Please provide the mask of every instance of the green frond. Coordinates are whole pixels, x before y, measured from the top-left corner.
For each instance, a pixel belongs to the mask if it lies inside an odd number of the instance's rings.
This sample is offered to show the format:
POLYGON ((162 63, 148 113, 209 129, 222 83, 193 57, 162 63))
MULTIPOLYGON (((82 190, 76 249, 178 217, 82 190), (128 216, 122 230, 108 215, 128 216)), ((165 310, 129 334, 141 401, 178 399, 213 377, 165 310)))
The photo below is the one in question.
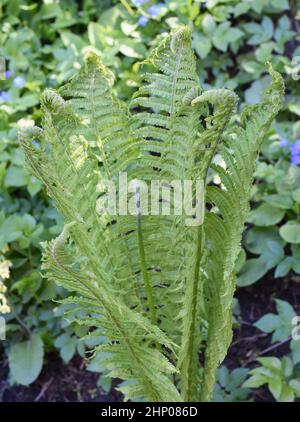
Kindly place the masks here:
POLYGON ((218 172, 224 188, 220 187, 208 187, 207 192, 207 200, 219 210, 220 216, 209 212, 205 219, 204 227, 207 247, 209 252, 202 265, 206 276, 204 292, 208 317, 208 334, 205 355, 205 361, 203 379, 201 386, 201 401, 208 401, 211 397, 215 381, 215 371, 226 355, 232 336, 231 320, 232 312, 231 307, 235 286, 235 265, 240 249, 241 236, 249 210, 250 191, 252 184, 256 159, 260 145, 272 120, 282 106, 284 91, 283 81, 280 75, 270 68, 272 83, 259 104, 245 108, 241 115, 242 127, 235 130, 235 140, 228 146, 222 144, 219 150, 226 164, 226 168, 213 167, 218 172))
POLYGON ((193 157, 188 153, 194 144, 197 130, 201 130, 199 119, 199 113, 190 108, 185 106, 183 99, 188 91, 192 90, 199 94, 201 90, 196 70, 196 61, 191 45, 189 29, 184 27, 177 30, 166 38, 152 53, 149 60, 154 66, 153 72, 144 74, 145 84, 139 89, 131 103, 133 115, 131 124, 136 137, 145 139, 143 155, 151 155, 153 146, 151 141, 155 142, 158 148, 162 144, 160 156, 156 158, 156 165, 160 170, 160 177, 173 179, 188 178, 192 173, 191 169, 193 157), (138 106, 138 113, 134 110, 138 106))
MULTIPOLYGON (((108 353, 108 357, 104 363, 111 373, 116 377, 135 381, 142 397, 146 397, 151 401, 181 401, 180 395, 168 377, 176 371, 173 365, 159 351, 154 349, 153 342, 158 343, 167 348, 173 349, 173 344, 159 328, 152 325, 148 320, 126 306, 119 300, 104 286, 97 282, 97 276, 89 268, 88 263, 82 267, 78 268, 78 261, 72 262, 72 254, 65 249, 70 229, 73 233, 76 229, 76 223, 72 222, 65 226, 63 232, 55 239, 49 243, 44 243, 43 265, 47 278, 60 284, 68 290, 77 292, 80 297, 70 297, 63 302, 76 305, 81 311, 85 311, 87 316, 75 321, 81 324, 101 330, 102 335, 108 338, 109 343, 102 347, 108 353)), ((74 308, 72 312, 76 313, 78 308, 74 308)))
MULTIPOLYGON (((206 234, 205 228, 202 224, 191 232, 190 243, 192 246, 190 254, 191 258, 189 267, 192 269, 187 273, 187 278, 183 306, 183 329, 181 345, 181 350, 178 364, 181 369, 181 374, 182 390, 185 400, 190 401, 196 400, 195 396, 199 370, 199 352, 201 341, 201 310, 200 301, 203 294, 203 278, 200 273, 201 263, 203 261, 205 240, 206 234)), ((206 145, 206 149, 200 162, 196 163, 196 172, 199 179, 205 181, 207 172, 219 142, 220 142, 224 129, 235 109, 237 101, 237 96, 230 90, 214 90, 208 91, 195 98, 195 90, 189 92, 184 100, 187 104, 190 99, 190 105, 194 108, 198 107, 202 110, 203 105, 207 105, 208 102, 214 106, 213 115, 207 118, 211 125, 200 135, 200 143, 206 145)))
POLYGON ((19 140, 32 173, 42 181, 65 222, 64 230, 56 239, 44 244, 43 269, 46 278, 64 287, 71 295, 61 302, 68 305, 68 318, 90 328, 90 335, 103 335, 108 341, 96 349, 105 353, 105 365, 111 376, 128 381, 121 389, 126 399, 142 398, 152 401, 205 401, 210 399, 215 380, 215 370, 225 356, 231 340, 231 305, 235 284, 235 264, 240 248, 241 235, 249 208, 249 198, 256 158, 263 136, 281 105, 284 89, 281 77, 269 67, 273 81, 260 103, 243 109, 238 127, 232 126, 231 143, 223 141, 224 131, 236 109, 237 97, 231 90, 219 89, 203 92, 198 78, 194 53, 191 46, 190 31, 185 27, 180 27, 164 39, 149 57, 150 70, 143 77, 143 84, 133 97, 129 110, 116 96, 113 89, 114 77, 94 53, 87 53, 83 67, 72 80, 57 91, 46 89, 41 98, 42 128, 27 128, 19 132, 19 140), (108 196, 107 180, 116 183, 116 201, 122 198, 117 182, 121 172, 126 174, 128 184, 134 181, 139 190, 128 195, 134 207, 132 214, 102 211, 108 196), (203 182, 204 189, 200 193, 193 186, 192 195, 193 205, 208 203, 210 212, 203 206, 198 221, 184 209, 176 212, 176 181, 203 182), (151 193, 150 182, 158 183, 159 215, 144 210, 142 190, 136 179, 147 182, 149 189, 144 198, 150 204, 151 193), (207 186, 207 173, 210 168, 217 172, 221 181, 221 186, 207 186), (224 168, 212 163, 216 153, 221 155, 225 163, 224 168), (205 354, 204 368, 199 363, 199 351, 205 354), (164 196, 163 189, 172 186, 170 198, 164 196))
POLYGON ((113 75, 100 61, 98 56, 91 52, 88 52, 85 57, 85 63, 83 67, 73 79, 59 90, 60 95, 67 100, 71 104, 75 114, 84 126, 84 136, 92 146, 99 148, 98 152, 100 160, 102 164, 101 172, 103 177, 110 178, 117 176, 119 171, 125 171, 128 165, 125 162, 126 159, 132 161, 137 158, 133 150, 134 139, 130 136, 130 132, 126 106, 119 101, 113 92, 113 85, 114 79, 113 75), (127 153, 125 147, 130 150, 127 153))

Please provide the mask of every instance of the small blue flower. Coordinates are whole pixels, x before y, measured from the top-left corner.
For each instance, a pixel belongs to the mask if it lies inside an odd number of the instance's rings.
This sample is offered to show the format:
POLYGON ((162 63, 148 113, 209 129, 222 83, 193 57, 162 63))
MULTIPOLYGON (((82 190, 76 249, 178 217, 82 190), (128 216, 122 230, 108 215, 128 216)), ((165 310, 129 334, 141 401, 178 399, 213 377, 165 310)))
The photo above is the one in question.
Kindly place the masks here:
POLYGON ((159 3, 157 4, 153 4, 153 5, 149 7, 148 11, 149 15, 153 17, 157 17, 160 13, 161 12, 161 8, 163 5, 163 3, 159 3))
POLYGON ((148 23, 149 19, 145 16, 140 16, 138 20, 138 26, 144 27, 142 26, 144 26, 148 23))
POLYGON ((34 140, 33 139, 32 144, 33 146, 39 149, 40 147, 40 143, 38 141, 34 140))
POLYGON ((10 100, 10 94, 6 91, 2 91, 0 94, 0 99, 5 102, 10 100))
POLYGON ((300 154, 300 139, 297 140, 293 143, 291 144, 290 149, 291 155, 295 155, 300 154))
POLYGON ((281 138, 279 143, 280 147, 285 148, 286 148, 290 147, 291 143, 286 139, 285 138, 281 138))
POLYGON ((290 149, 291 157, 290 155, 290 160, 292 164, 296 165, 300 165, 300 139, 298 139, 292 144, 291 144, 290 149))
POLYGON ((132 1, 134 5, 134 6, 139 7, 143 5, 146 1, 149 1, 147 0, 132 0, 132 1))
POLYGON ((8 79, 12 76, 13 72, 9 70, 6 70, 5 73, 5 78, 8 79))
POLYGON ((300 154, 296 155, 295 153, 295 155, 291 155, 290 158, 291 163, 295 165, 300 165, 300 154))
POLYGON ((24 77, 20 76, 18 76, 14 78, 13 83, 15 87, 20 89, 21 88, 25 85, 26 82, 24 77))

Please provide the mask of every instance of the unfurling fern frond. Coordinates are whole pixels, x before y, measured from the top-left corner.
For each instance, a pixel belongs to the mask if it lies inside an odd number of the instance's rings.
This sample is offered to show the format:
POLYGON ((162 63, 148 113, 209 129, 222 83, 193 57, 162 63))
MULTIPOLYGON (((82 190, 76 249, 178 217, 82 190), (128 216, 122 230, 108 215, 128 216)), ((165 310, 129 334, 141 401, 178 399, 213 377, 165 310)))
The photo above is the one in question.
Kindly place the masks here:
MULTIPOLYGON (((205 248, 205 238, 206 236, 205 227, 202 223, 200 226, 193 230, 194 242, 192 254, 191 269, 187 278, 185 299, 183 305, 183 332, 181 344, 181 352, 179 358, 179 365, 181 368, 181 373, 182 389, 185 400, 190 401, 195 400, 196 389, 198 380, 197 375, 199 372, 199 349, 201 341, 201 334, 199 330, 200 320, 200 315, 199 296, 203 297, 203 278, 201 264, 203 260, 205 248)), ((218 90, 208 91, 197 97, 191 100, 190 105, 195 108, 208 102, 214 106, 213 115, 208 118, 209 126, 200 136, 200 143, 206 147, 202 152, 201 161, 197 160, 195 169, 198 179, 205 180, 207 172, 220 140, 225 127, 233 113, 237 103, 237 97, 231 90, 218 90)), ((185 96, 183 101, 188 102, 185 96)))
POLYGON ((70 228, 74 235, 76 228, 76 222, 66 224, 63 231, 54 241, 45 244, 43 269, 47 278, 56 282, 70 291, 77 292, 80 296, 66 301, 79 306, 81 310, 86 311, 87 316, 78 322, 101 330, 102 334, 108 338, 110 342, 103 348, 109 355, 104 363, 110 371, 112 376, 134 381, 136 397, 146 397, 151 401, 180 401, 180 395, 168 377, 175 372, 175 368, 159 351, 154 349, 153 342, 170 349, 174 346, 158 327, 152 326, 148 320, 127 307, 107 289, 98 282, 97 275, 90 269, 88 260, 78 268, 78 262, 72 263, 72 256, 65 251, 65 247, 69 234, 70 228))
POLYGON ((235 263, 239 252, 241 235, 249 207, 250 192, 257 153, 264 135, 282 102, 283 88, 281 77, 270 68, 273 81, 261 103, 244 109, 241 115, 240 126, 227 126, 236 110, 237 96, 229 90, 219 89, 203 92, 199 82, 189 29, 182 27, 165 38, 148 58, 149 70, 143 77, 143 83, 132 99, 129 110, 114 94, 112 74, 93 53, 87 53, 83 67, 73 79, 57 91, 47 89, 42 96, 42 128, 33 127, 20 131, 19 139, 31 172, 43 182, 55 205, 64 218, 65 226, 60 236, 44 245, 43 266, 45 277, 63 286, 72 295, 62 302, 72 305, 69 316, 79 323, 90 327, 90 335, 101 333, 108 341, 103 345, 96 347, 95 352, 103 351, 106 357, 103 363, 111 376, 129 381, 122 389, 126 399, 141 398, 152 401, 206 401, 210 399, 215 380, 215 370, 226 354, 231 338, 231 304, 235 286, 235 263), (133 212, 117 212, 101 211, 108 196, 108 182, 114 185, 117 205, 123 200, 122 187, 117 185, 120 174, 126 175, 127 183, 135 187, 128 197, 133 212), (203 181, 204 190, 191 189, 191 214, 185 206, 178 212, 175 194, 176 182, 194 182, 203 181), (155 181, 160 188, 158 192, 159 209, 152 213, 145 212, 144 202, 150 204, 152 189, 143 191, 141 180, 148 183, 155 181), (210 168, 219 173, 221 186, 207 186, 207 173, 210 168), (225 168, 212 164, 216 152, 224 158, 225 168), (224 129, 232 131, 231 144, 223 142, 224 129), (164 196, 163 190, 167 186, 171 191, 170 197, 164 196), (199 351, 204 353, 204 365, 200 364, 199 351), (199 214, 193 206, 202 204, 199 214), (170 212, 160 213, 167 205, 170 212), (204 201, 211 206, 205 209, 204 201))
POLYGON ((229 146, 222 144, 219 150, 225 162, 226 170, 219 166, 212 166, 219 175, 223 187, 207 187, 207 200, 218 209, 219 213, 212 212, 207 214, 204 226, 207 245, 207 254, 203 263, 203 269, 205 276, 204 294, 208 317, 208 331, 203 378, 201 389, 201 400, 206 401, 210 400, 214 386, 216 369, 225 357, 232 338, 231 307, 233 294, 235 289, 235 265, 240 249, 241 237, 249 210, 250 194, 257 155, 262 141, 271 122, 282 106, 284 94, 284 85, 281 76, 270 67, 270 73, 272 77, 272 83, 259 104, 247 107, 241 114, 242 127, 234 129, 234 141, 229 146))

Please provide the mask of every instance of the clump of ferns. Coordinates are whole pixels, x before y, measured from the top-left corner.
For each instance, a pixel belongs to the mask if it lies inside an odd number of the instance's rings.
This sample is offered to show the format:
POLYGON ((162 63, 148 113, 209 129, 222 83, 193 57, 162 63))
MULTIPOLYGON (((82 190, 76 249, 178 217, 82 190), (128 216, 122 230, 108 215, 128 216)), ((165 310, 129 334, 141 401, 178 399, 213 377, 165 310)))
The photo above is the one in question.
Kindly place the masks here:
MULTIPOLYGON (((73 294, 62 302, 75 305, 74 312, 81 310, 86 314, 77 320, 108 339, 96 348, 104 355, 103 365, 111 376, 129 381, 120 388, 126 399, 141 397, 150 401, 209 401, 214 387, 216 370, 225 357, 232 338, 231 308, 235 285, 235 267, 240 248, 241 237, 249 209, 250 194, 257 155, 264 136, 283 102, 284 88, 282 77, 269 66, 272 81, 259 104, 245 107, 239 115, 239 124, 228 125, 237 108, 237 96, 228 89, 202 90, 196 70, 196 60, 192 50, 189 29, 182 27, 166 37, 145 62, 151 65, 129 106, 119 100, 113 90, 113 76, 94 53, 87 54, 84 66, 72 80, 57 91, 45 90, 41 102, 43 119, 41 128, 33 127, 20 132, 19 137, 31 172, 41 180, 65 221, 64 229, 60 236, 44 245, 43 269, 47 278, 59 284, 73 294), (106 194, 102 181, 108 179, 117 182, 120 173, 126 173, 129 182, 138 179, 146 181, 203 180, 205 189, 199 198, 194 191, 193 200, 206 202, 199 224, 186 224, 187 215, 148 215, 140 210, 134 215, 112 215, 97 212, 97 207, 106 194), (219 176, 220 185, 208 184, 208 173, 211 169, 219 176), (216 153, 222 160, 222 166, 214 161, 216 153), (33 140, 38 140, 40 147, 34 147, 33 140), (224 140, 226 130, 231 134, 224 140)), ((116 194, 119 200, 122 192, 116 188, 116 194)))

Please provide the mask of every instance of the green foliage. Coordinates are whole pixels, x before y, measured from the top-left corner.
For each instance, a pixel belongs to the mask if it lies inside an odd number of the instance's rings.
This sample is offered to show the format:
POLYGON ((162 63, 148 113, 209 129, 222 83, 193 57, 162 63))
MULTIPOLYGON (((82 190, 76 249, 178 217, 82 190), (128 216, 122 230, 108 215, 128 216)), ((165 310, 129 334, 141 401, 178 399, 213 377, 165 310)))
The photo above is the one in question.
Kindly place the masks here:
POLYGON ((296 220, 293 220, 289 221, 281 227, 279 232, 282 238, 286 241, 293 244, 299 244, 300 242, 300 225, 298 221, 296 220))
MULTIPOLYGON (((3 0, 0 14, 0 55, 6 59, 6 67, 14 74, 5 81, 0 80, 0 93, 8 92, 10 100, 0 99, 0 247, 4 259, 11 264, 9 280, 5 280, 11 313, 7 315, 7 341, 0 344, 8 352, 12 345, 22 342, 28 333, 20 323, 20 319, 31 332, 40 334, 46 351, 57 348, 63 356, 69 358, 74 349, 76 333, 81 337, 88 328, 62 318, 71 305, 58 304, 48 300, 64 297, 66 293, 40 277, 40 241, 48 240, 61 231, 63 222, 46 196, 41 183, 24 169, 24 158, 16 141, 17 126, 39 124, 41 116, 38 106, 40 95, 45 87, 57 87, 74 75, 83 63, 82 58, 87 47, 92 46, 105 65, 113 69, 116 79, 114 87, 122 99, 129 99, 140 82, 140 67, 149 50, 156 46, 169 30, 181 23, 188 24, 192 31, 193 46, 200 61, 197 61, 197 73, 205 89, 223 87, 236 90, 243 102, 251 103, 260 101, 260 94, 269 82, 269 77, 265 75, 265 61, 271 61, 275 69, 284 75, 289 95, 282 113, 263 143, 252 191, 252 204, 255 211, 266 203, 278 215, 285 213, 280 222, 271 225, 267 215, 263 214, 264 226, 257 220, 248 227, 243 239, 243 246, 247 254, 240 254, 238 284, 242 287, 256 282, 273 268, 275 277, 290 279, 293 273, 300 274, 300 259, 298 243, 299 189, 300 178, 299 167, 289 163, 289 154, 278 144, 281 137, 291 141, 300 138, 299 114, 299 83, 290 76, 296 70, 291 59, 300 54, 296 29, 297 17, 296 2, 269 0, 227 0, 216 0, 207 2, 166 0, 158 16, 153 18, 148 13, 148 7, 156 1, 147 2, 138 9, 128 0, 129 11, 119 1, 101 0, 78 2, 73 1, 37 2, 3 0), (14 86, 14 78, 21 75, 25 78, 25 84, 21 89, 14 86), (144 27, 138 26, 138 19, 142 14, 150 19, 144 27)), ((82 356, 91 343, 89 339, 77 340, 75 349, 82 356)), ((283 281, 279 279, 273 288, 283 281)))
POLYGON ((291 338, 291 334, 294 326, 293 324, 293 320, 297 315, 296 311, 293 308, 288 302, 278 299, 276 299, 276 306, 277 314, 270 313, 266 314, 257 321, 254 325, 260 330, 266 333, 272 333, 272 343, 279 342, 290 341, 291 354, 292 360, 295 365, 300 362, 300 341, 291 338))
MULTIPOLYGON (((292 271, 299 275, 300 267, 298 241, 298 226, 299 204, 297 200, 297 192, 300 179, 299 167, 288 163, 283 157, 279 159, 281 153, 286 151, 280 147, 277 136, 272 135, 269 141, 264 143, 262 147, 262 160, 258 165, 256 173, 257 183, 253 190, 252 199, 261 204, 249 214, 248 220, 253 226, 248 229, 244 237, 244 247, 250 253, 259 256, 248 258, 239 272, 238 286, 244 286, 250 285, 261 279, 270 269, 275 268, 275 278, 288 276, 292 271), (278 159, 276 165, 267 163, 278 159)), ((293 136, 297 138, 297 124, 292 126, 295 135, 284 134, 283 137, 293 136)))
POLYGON ((293 370, 293 364, 290 358, 286 356, 281 360, 275 357, 266 357, 256 359, 262 365, 250 371, 250 378, 244 382, 243 387, 248 388, 257 388, 267 383, 269 389, 276 401, 283 402, 293 402, 296 398, 300 397, 300 389, 299 374, 296 374, 293 370))
POLYGON ((151 401, 209 401, 213 393, 216 369, 225 357, 231 340, 232 299, 235 287, 235 264, 240 251, 241 236, 248 213, 255 162, 263 138, 272 120, 282 105, 284 86, 281 76, 269 66, 272 82, 259 104, 244 108, 240 116, 241 125, 230 127, 229 143, 223 140, 223 132, 235 110, 237 98, 232 91, 221 89, 202 92, 197 78, 195 58, 191 46, 190 31, 184 27, 175 31, 163 40, 146 61, 150 69, 143 77, 145 82, 132 98, 130 114, 113 93, 111 72, 101 64, 94 53, 88 53, 82 70, 57 93, 47 88, 42 95, 42 129, 35 126, 19 131, 19 140, 33 174, 43 182, 65 221, 64 229, 56 239, 44 244, 44 268, 47 278, 78 294, 65 299, 63 303, 76 305, 71 314, 79 324, 93 327, 94 332, 105 336, 108 342, 95 348, 108 354, 102 365, 110 371, 107 375, 134 382, 120 388, 127 398, 143 397, 151 401), (222 186, 205 186, 207 202, 211 209, 197 225, 186 225, 185 216, 154 216, 145 214, 142 209, 134 215, 97 214, 96 207, 99 194, 105 195, 98 183, 106 178, 115 180, 120 172, 126 172, 128 180, 205 180, 210 166, 219 175, 222 186), (226 168, 210 163, 217 151, 223 158, 226 168), (205 361, 200 379, 198 351, 205 350, 205 361), (82 310, 87 315, 77 318, 73 313, 82 310), (173 383, 171 375, 180 383, 173 383))
POLYGON ((213 401, 220 402, 233 402, 248 401, 250 391, 248 388, 244 388, 242 385, 246 379, 248 374, 248 368, 237 368, 230 372, 225 366, 221 366, 217 372, 217 382, 214 390, 213 401))
POLYGON ((269 313, 264 315, 254 324, 259 330, 272 335, 271 342, 275 344, 269 348, 275 348, 285 343, 289 344, 290 353, 281 358, 273 357, 263 357, 256 360, 262 365, 249 371, 250 377, 243 385, 244 387, 257 388, 265 384, 267 384, 270 391, 276 400, 282 402, 292 402, 300 396, 299 370, 300 354, 300 341, 292 336, 295 325, 295 320, 297 313, 289 303, 283 300, 276 299, 276 306, 277 314, 269 313))
POLYGON ((38 335, 33 335, 30 339, 24 342, 15 344, 11 349, 9 355, 9 363, 11 375, 15 381, 22 385, 28 385, 34 381, 37 377, 42 369, 43 363, 43 353, 44 355, 43 343, 41 339, 38 335))
POLYGON ((265 244, 265 248, 263 249, 259 258, 251 258, 246 261, 239 273, 238 286, 243 287, 248 286, 252 284, 263 277, 268 271, 281 262, 284 257, 284 251, 283 247, 280 243, 273 240, 264 239, 265 244))

